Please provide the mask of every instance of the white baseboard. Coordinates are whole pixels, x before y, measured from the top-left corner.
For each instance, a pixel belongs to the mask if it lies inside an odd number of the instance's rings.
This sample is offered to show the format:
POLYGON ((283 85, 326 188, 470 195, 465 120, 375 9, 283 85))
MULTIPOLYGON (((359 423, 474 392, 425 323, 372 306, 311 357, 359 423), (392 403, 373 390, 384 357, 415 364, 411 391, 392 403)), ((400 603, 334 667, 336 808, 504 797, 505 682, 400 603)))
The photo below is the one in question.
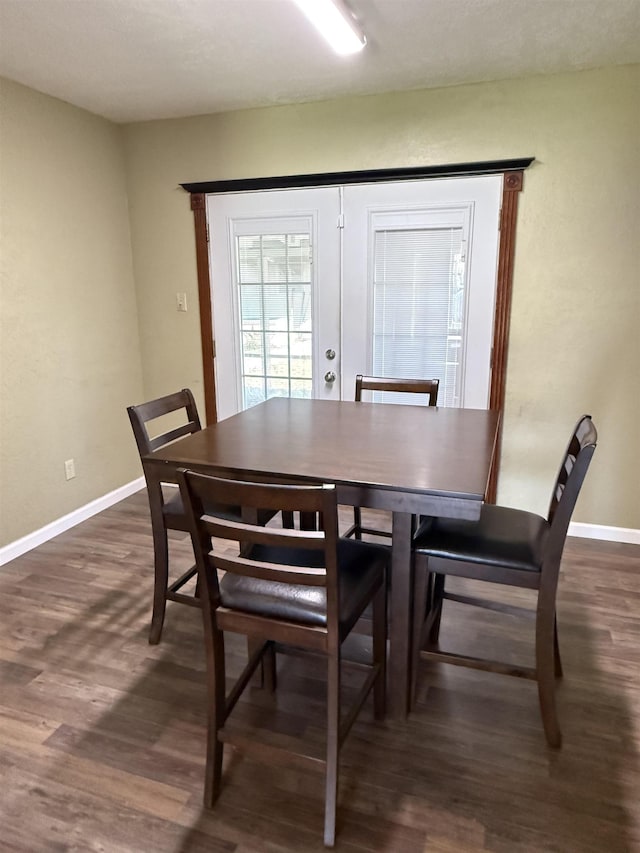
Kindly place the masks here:
POLYGON ((568 535, 572 536, 640 545, 640 529, 625 528, 576 522, 572 522, 569 526, 568 535))
MULTIPOLYGON (((5 546, 0 549, 0 566, 5 564, 38 546, 105 509, 115 504, 145 487, 144 477, 140 477, 39 529, 5 546)), ((636 529, 572 522, 569 527, 569 535, 578 537, 640 545, 640 530, 636 529)))
POLYGON ((68 514, 17 540, 0 549, 0 566, 5 564, 60 534, 65 531, 140 490, 145 487, 144 477, 140 477, 68 514))

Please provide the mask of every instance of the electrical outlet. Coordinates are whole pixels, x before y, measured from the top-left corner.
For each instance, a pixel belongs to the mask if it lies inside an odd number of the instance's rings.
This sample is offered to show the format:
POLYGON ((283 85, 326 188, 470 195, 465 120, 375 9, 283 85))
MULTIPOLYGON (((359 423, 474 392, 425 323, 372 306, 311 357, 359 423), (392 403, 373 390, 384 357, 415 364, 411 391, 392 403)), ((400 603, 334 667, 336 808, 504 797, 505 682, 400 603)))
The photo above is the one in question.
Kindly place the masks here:
POLYGON ((176 293, 177 310, 180 312, 187 312, 187 294, 183 292, 176 293))
POLYGON ((74 479, 76 475, 75 468, 75 464, 74 459, 70 459, 65 461, 64 465, 65 467, 65 472, 66 480, 74 479))

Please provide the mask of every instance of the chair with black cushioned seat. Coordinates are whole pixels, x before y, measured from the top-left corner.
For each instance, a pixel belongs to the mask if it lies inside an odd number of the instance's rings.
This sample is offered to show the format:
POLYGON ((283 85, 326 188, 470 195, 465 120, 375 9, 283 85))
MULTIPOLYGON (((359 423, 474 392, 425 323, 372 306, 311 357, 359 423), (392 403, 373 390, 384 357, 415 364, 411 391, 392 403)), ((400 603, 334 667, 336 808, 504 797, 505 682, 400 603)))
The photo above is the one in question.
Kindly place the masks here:
POLYGON ((570 439, 555 485, 546 519, 533 513, 495 505, 483 505, 479 521, 474 522, 443 518, 427 518, 414 537, 414 622, 413 655, 414 690, 418 659, 448 663, 536 680, 545 735, 550 746, 559 747, 561 742, 555 699, 555 679, 563 675, 558 644, 556 614, 556 593, 562 554, 572 513, 597 443, 597 433, 590 416, 585 415, 579 421, 570 439), (445 651, 439 647, 439 634, 443 603, 446 599, 516 615, 535 616, 535 667, 523 667, 445 651), (446 574, 529 589, 537 591, 536 610, 517 607, 485 599, 445 592, 444 585, 446 574))
MULTIPOLYGON (((433 407, 437 406, 437 400, 439 385, 439 379, 412 379, 364 376, 358 373, 355 384, 355 402, 362 402, 362 392, 389 392, 411 394, 428 395, 428 405, 433 407)), ((363 526, 361 509, 354 506, 354 523, 343 535, 347 537, 353 537, 360 540, 364 534, 386 537, 391 537, 390 531, 363 526)))
POLYGON ((273 653, 275 644, 322 653, 327 659, 327 732, 325 766, 325 805, 324 844, 333 846, 335 838, 339 748, 366 697, 373 689, 375 718, 385 716, 386 574, 389 557, 388 549, 376 545, 339 539, 336 491, 334 486, 290 486, 227 481, 182 469, 178 475, 194 547, 201 591, 207 666, 208 726, 204 803, 211 808, 220 792, 223 746, 226 742, 244 750, 252 748, 262 759, 292 760, 298 765, 306 756, 312 766, 318 766, 318 759, 292 752, 233 733, 225 723, 264 655, 273 653), (371 665, 359 663, 365 671, 364 682, 349 712, 340 714, 341 645, 368 604, 373 603, 373 652, 371 665), (206 513, 206 505, 230 498, 241 507, 245 517, 260 511, 318 514, 321 521, 320 531, 267 527, 214 517, 206 513), (226 693, 224 631, 244 634, 254 641, 248 663, 230 692, 226 693))
MULTIPOLYGON (((167 600, 174 601, 193 606, 200 606, 198 598, 181 590, 196 573, 196 565, 192 566, 173 582, 169 584, 169 554, 167 530, 189 531, 181 497, 175 483, 172 488, 165 488, 146 477, 146 469, 143 461, 143 468, 147 482, 154 548, 154 589, 152 617, 148 643, 155 644, 159 642, 163 627, 167 600)), ((139 405, 130 406, 127 410, 141 458, 180 438, 199 431, 201 425, 194 397, 189 389, 182 390, 139 405), (162 430, 151 437, 148 424, 157 421, 156 428, 162 430), (158 419, 168 419, 160 423, 158 419)), ((239 507, 219 506, 217 511, 232 517, 239 517, 239 507)), ((260 518, 264 524, 270 516, 260 518)))

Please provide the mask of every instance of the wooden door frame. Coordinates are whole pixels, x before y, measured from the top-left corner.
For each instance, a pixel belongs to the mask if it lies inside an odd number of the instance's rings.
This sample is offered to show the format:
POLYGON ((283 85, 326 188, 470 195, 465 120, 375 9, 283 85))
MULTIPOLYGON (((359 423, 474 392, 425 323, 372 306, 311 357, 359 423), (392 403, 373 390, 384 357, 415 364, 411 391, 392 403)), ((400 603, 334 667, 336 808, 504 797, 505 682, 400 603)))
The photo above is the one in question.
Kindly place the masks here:
MULTIPOLYGON (((458 177, 499 174, 503 176, 496 296, 492 352, 489 408, 500 412, 502 421, 505 397, 517 214, 519 194, 523 188, 524 171, 535 159, 531 158, 447 165, 271 177, 189 183, 180 184, 189 193, 194 219, 206 423, 211 424, 217 422, 217 411, 214 364, 215 350, 208 244, 209 238, 206 207, 206 194, 325 186, 449 177, 458 177)), ((502 431, 500 426, 487 498, 491 502, 495 501, 496 495, 502 431)))

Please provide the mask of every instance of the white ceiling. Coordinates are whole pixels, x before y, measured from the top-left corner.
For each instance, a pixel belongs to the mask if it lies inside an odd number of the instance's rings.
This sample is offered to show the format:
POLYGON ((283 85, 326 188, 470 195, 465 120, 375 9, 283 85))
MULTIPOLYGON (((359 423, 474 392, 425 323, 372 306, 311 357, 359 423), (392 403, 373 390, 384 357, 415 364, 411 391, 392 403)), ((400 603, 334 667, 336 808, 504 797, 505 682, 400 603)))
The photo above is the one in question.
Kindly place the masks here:
POLYGON ((640 0, 346 0, 367 36, 368 44, 362 53, 345 59, 332 53, 291 0, 0 0, 0 75, 118 122, 181 117, 258 106, 319 100, 354 94, 371 94, 640 62, 640 0))

